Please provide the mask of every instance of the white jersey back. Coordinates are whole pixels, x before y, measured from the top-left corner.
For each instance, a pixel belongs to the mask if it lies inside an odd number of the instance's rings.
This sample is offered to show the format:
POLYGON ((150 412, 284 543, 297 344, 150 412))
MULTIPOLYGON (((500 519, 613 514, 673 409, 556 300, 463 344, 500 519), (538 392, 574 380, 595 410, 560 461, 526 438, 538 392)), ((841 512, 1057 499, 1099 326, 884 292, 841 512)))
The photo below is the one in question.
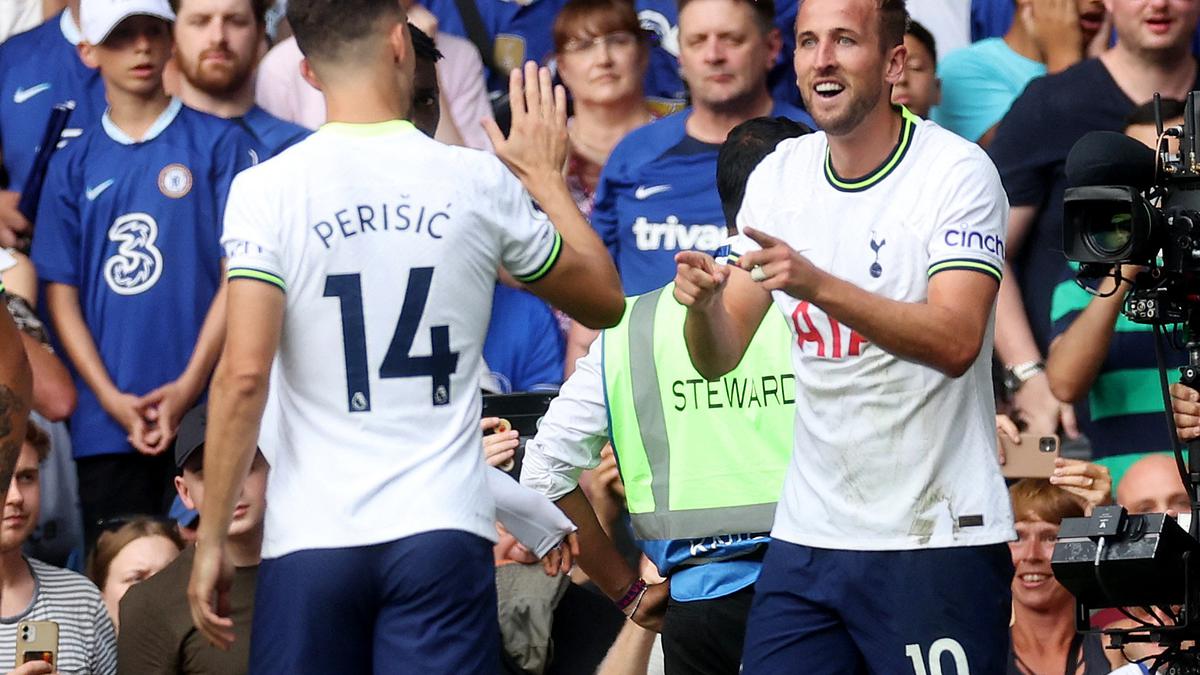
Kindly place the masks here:
MULTIPOLYGON (((991 371, 993 325, 989 324, 980 354, 964 377, 950 378, 935 369, 888 353, 810 304, 775 291, 774 302, 789 317, 796 340, 792 348, 797 380, 797 424, 793 456, 776 516, 773 537, 819 548, 890 550, 998 543, 1013 537, 1011 507, 997 463, 991 371)), ((911 304, 926 301, 930 277, 945 270, 966 269, 1000 278, 1008 207, 998 174, 986 155, 975 145, 905 111, 901 138, 891 156, 872 174, 852 182, 839 177, 827 161, 828 144, 824 132, 784 141, 751 175, 738 222, 782 239, 820 268, 877 295, 911 304)), ((743 236, 734 247, 743 252, 759 247, 743 236)))
POLYGON ((561 249, 561 237, 508 170, 490 154, 444 145, 425 137, 405 121, 371 125, 330 124, 277 157, 238 175, 230 191, 223 240, 231 279, 248 278, 278 285, 286 292, 286 306, 272 395, 278 419, 262 556, 270 558, 303 549, 369 545, 435 529, 458 529, 494 540, 494 505, 485 484, 479 426, 482 353, 498 266, 525 282, 548 273, 561 249))

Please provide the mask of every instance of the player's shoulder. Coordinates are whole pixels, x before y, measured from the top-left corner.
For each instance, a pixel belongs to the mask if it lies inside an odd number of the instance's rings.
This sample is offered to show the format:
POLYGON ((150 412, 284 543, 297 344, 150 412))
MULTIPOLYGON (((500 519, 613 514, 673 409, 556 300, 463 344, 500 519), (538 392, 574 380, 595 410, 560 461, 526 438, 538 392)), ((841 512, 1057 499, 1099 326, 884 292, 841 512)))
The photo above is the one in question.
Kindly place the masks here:
POLYGON ((93 582, 83 575, 68 569, 54 566, 32 558, 26 558, 32 572, 37 579, 40 592, 59 597, 100 600, 100 591, 93 582))
POLYGON ((988 167, 994 171, 994 166, 987 154, 979 145, 964 138, 930 120, 918 120, 915 124, 913 144, 920 161, 923 165, 928 165, 928 171, 922 171, 926 175, 940 175, 931 172, 938 168, 949 168, 956 165, 988 167))

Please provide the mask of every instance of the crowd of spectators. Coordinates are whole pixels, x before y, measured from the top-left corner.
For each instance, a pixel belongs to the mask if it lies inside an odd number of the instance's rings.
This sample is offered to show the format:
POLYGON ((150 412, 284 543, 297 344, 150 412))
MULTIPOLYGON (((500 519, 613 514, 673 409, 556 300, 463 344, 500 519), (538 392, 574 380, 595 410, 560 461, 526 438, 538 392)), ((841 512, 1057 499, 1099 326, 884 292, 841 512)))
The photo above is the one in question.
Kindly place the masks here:
MULTIPOLYGON (((218 651, 193 630, 185 593, 203 481, 203 399, 219 350, 224 317, 220 223, 230 182, 239 170, 279 154, 325 122, 325 104, 285 18, 286 0, 145 0, 129 15, 116 0, 13 0, 0 6, 0 276, 33 372, 32 414, 0 523, 0 670, 17 667, 17 624, 52 620, 59 625, 58 671, 87 673, 244 673, 270 448, 258 454, 230 536, 236 550, 233 651, 218 651)), ((1135 658, 1075 633, 1073 599, 1054 579, 1048 557, 1060 522, 1114 500, 1133 512, 1189 509, 1173 460, 1150 331, 1119 314, 1129 282, 1106 278, 1089 294, 1062 255, 1064 165, 1071 145, 1089 131, 1116 131, 1154 145, 1154 94, 1167 125, 1180 123, 1187 93, 1200 87, 1196 56, 1200 0, 911 0, 905 71, 891 100, 985 148, 1000 173, 1011 207, 996 325, 997 406, 1030 433, 1063 435, 1065 452, 1077 458, 1046 480, 1026 479, 1010 486, 1018 537, 1013 544, 1012 673, 1108 673, 1135 658)), ((754 118, 781 117, 815 128, 796 90, 792 58, 797 0, 399 0, 410 19, 418 63, 412 122, 439 141, 491 152, 483 120, 505 118, 508 72, 529 59, 550 65, 572 99, 566 179, 577 205, 607 246, 628 296, 660 289, 674 278, 679 250, 720 251, 734 225, 717 189, 719 152, 733 129, 754 118)), ((513 672, 651 673, 663 667, 653 632, 623 619, 604 597, 622 592, 577 570, 570 581, 519 576, 515 566, 499 576, 507 665, 513 672)), ((491 374, 480 386, 488 394, 556 391, 600 334, 574 322, 501 273, 483 353, 491 374)), ((603 529, 622 549, 621 571, 663 574, 630 543, 624 491, 604 418, 590 466, 578 481, 603 529)), ((524 439, 485 418, 489 464, 510 463, 524 439)), ((499 568, 537 561, 509 536, 495 551, 499 568)))

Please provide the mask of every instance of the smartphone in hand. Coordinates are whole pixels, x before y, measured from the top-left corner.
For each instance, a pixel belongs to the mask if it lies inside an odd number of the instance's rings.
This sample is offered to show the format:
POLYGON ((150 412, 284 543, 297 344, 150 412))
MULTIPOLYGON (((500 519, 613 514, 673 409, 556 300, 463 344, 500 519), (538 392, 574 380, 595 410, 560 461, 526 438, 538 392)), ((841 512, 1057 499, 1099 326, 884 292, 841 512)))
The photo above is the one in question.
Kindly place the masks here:
POLYGON ((1023 478, 1049 478, 1055 467, 1055 461, 1059 456, 1060 444, 1058 435, 1043 435, 1022 433, 1019 444, 1015 443, 1003 434, 998 434, 998 441, 1003 447, 1006 463, 1001 467, 1004 477, 1016 479, 1023 478))

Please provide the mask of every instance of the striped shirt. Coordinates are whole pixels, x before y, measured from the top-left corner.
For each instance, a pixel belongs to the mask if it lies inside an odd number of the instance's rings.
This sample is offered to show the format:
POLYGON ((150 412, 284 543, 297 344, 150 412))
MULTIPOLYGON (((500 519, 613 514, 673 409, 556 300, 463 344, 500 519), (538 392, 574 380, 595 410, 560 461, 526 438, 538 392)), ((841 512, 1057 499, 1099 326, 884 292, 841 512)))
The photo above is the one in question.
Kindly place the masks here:
POLYGON ((33 600, 23 612, 14 616, 0 618, 0 670, 7 671, 16 665, 17 624, 22 621, 54 621, 59 629, 57 671, 63 675, 76 674, 115 675, 117 668, 115 632, 99 591, 94 584, 82 575, 27 558, 26 561, 34 578, 33 600))

